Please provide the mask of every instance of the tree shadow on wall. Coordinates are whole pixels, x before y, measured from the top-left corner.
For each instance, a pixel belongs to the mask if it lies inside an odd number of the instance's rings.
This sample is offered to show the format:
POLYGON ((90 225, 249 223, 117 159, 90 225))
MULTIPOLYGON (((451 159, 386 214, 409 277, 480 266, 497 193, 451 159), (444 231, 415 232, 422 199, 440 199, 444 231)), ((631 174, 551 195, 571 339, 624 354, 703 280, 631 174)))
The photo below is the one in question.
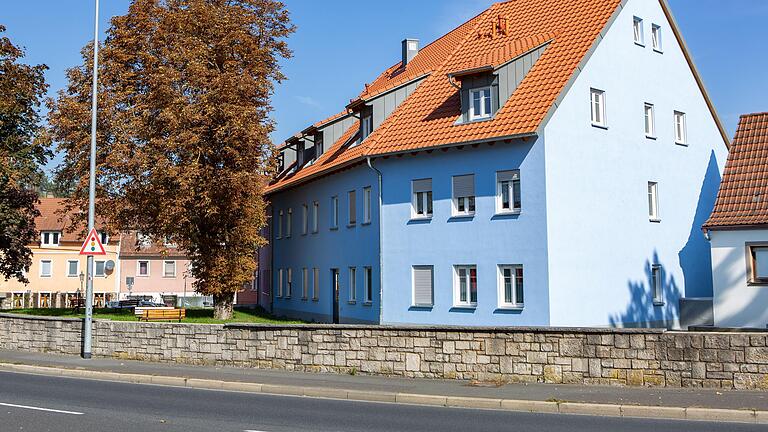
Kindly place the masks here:
POLYGON ((661 271, 661 286, 663 304, 654 304, 652 265, 661 264, 658 259, 658 255, 655 251, 652 259, 645 262, 645 281, 628 281, 628 288, 630 295, 630 301, 625 311, 616 314, 609 317, 609 322, 612 327, 672 327, 677 321, 679 317, 678 303, 682 293, 673 275, 668 277, 662 264, 661 271))

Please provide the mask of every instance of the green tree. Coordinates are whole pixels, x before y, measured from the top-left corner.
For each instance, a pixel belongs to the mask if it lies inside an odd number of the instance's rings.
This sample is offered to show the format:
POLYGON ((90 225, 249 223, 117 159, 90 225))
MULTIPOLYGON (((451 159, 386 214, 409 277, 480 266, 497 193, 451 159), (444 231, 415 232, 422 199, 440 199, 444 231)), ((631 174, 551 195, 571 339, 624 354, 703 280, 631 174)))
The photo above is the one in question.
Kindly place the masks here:
MULTIPOLYGON (((256 266, 255 251, 266 241, 258 233, 266 222, 263 189, 275 168, 268 134, 273 130, 270 100, 275 83, 284 79, 277 62, 292 55, 284 39, 294 30, 283 4, 273 0, 133 0, 126 15, 114 17, 101 50, 100 65, 98 184, 99 210, 114 228, 138 230, 156 240, 170 237, 192 260, 197 292, 214 297, 216 318, 231 318, 234 294, 250 281, 256 266)), ((60 172, 63 177, 77 180, 71 204, 81 206, 86 196, 90 105, 91 47, 85 47, 83 65, 68 72, 69 84, 50 105, 49 123, 54 137, 66 156, 60 172)))
POLYGON ((38 111, 47 89, 43 75, 47 67, 43 65, 32 66, 19 62, 24 56, 24 52, 3 35, 5 28, 0 24, 0 275, 7 280, 13 278, 28 283, 23 271, 30 269, 32 252, 27 245, 36 241, 37 236, 34 219, 38 214, 36 207, 38 200, 35 186, 41 174, 41 167, 51 155, 44 130, 40 128, 38 111))

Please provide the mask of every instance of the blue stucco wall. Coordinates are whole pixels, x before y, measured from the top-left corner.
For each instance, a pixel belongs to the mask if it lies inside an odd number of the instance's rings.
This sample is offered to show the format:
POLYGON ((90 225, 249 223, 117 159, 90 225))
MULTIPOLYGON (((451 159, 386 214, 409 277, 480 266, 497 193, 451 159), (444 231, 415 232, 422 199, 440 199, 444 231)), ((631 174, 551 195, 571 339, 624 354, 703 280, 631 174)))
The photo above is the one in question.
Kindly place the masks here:
POLYGON ((727 150, 711 113, 666 19, 658 1, 631 0, 621 12, 545 128, 543 135, 547 144, 547 205, 551 310, 551 325, 675 326, 679 315, 678 301, 680 297, 712 296, 712 283, 709 247, 700 230, 713 206, 727 150), (590 121, 590 87, 606 91, 608 129, 592 127, 590 121), (652 299, 650 276, 652 263, 663 265, 664 305, 654 306, 652 299), (649 222, 647 188, 648 181, 658 182, 661 223, 649 222), (676 109, 687 114, 688 146, 674 144, 673 113, 676 109), (647 101, 655 105, 656 139, 646 139, 644 131, 644 105, 647 101), (646 47, 634 45, 632 23, 634 15, 643 18, 646 47), (651 49, 651 23, 662 27, 663 54, 651 49))
POLYGON ((375 160, 374 165, 383 172, 383 240, 382 244, 384 285, 383 321, 389 323, 482 325, 549 325, 548 303, 544 163, 544 147, 542 139, 512 142, 419 154, 375 160), (520 264, 524 266, 525 308, 517 312, 497 310, 497 268, 498 264, 520 264), (519 216, 495 217, 496 171, 521 169, 522 212, 519 216), (478 300, 476 309, 453 309, 453 265, 476 265, 478 272, 478 300), (452 176, 474 173, 477 198, 475 217, 469 219, 451 219, 452 176), (432 177, 434 212, 430 222, 411 221, 411 180, 432 177), (414 265, 434 265, 434 304, 432 308, 412 308, 412 269, 414 265))
POLYGON ((340 321, 344 323, 379 322, 379 219, 377 203, 378 190, 377 177, 367 166, 359 165, 353 168, 271 196, 273 214, 272 231, 273 264, 272 268, 273 304, 275 314, 322 322, 331 322, 333 309, 331 268, 338 268, 340 273, 340 321), (302 236, 302 204, 308 204, 311 222, 311 210, 313 201, 319 201, 319 224, 317 233, 311 233, 311 223, 308 234, 302 236), (293 289, 291 299, 277 298, 278 270, 289 267, 293 270, 293 289), (286 212, 289 207, 293 210, 292 237, 277 239, 277 215, 280 210, 286 212), (371 304, 364 304, 363 267, 371 267, 373 272, 373 297, 371 304), (356 190, 357 222, 352 228, 347 226, 348 203, 347 191, 356 190), (363 224, 363 187, 372 187, 372 212, 370 224, 363 224), (352 265, 357 268, 357 301, 353 305, 349 301, 349 269, 352 265), (339 228, 331 230, 331 197, 339 196, 339 228), (319 301, 311 300, 312 270, 316 266, 319 270, 319 301), (309 299, 302 300, 302 270, 307 267, 309 275, 309 299))

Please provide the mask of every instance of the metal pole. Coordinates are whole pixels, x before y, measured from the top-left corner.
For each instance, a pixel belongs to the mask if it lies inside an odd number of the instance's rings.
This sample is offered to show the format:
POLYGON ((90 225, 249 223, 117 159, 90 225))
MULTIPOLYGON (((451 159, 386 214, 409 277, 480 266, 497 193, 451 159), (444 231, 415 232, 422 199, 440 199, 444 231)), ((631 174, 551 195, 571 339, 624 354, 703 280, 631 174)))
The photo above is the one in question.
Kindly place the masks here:
MULTIPOLYGON (((92 101, 92 114, 90 160, 89 197, 88 228, 88 233, 94 228, 95 222, 95 192, 96 160, 97 104, 98 82, 98 59, 99 37, 99 0, 95 0, 94 40, 93 45, 93 78, 92 101)), ((86 270, 87 275, 86 288, 86 311, 83 336, 83 352, 82 357, 85 359, 91 359, 92 337, 93 301, 93 291, 94 259, 93 255, 88 255, 86 270)))

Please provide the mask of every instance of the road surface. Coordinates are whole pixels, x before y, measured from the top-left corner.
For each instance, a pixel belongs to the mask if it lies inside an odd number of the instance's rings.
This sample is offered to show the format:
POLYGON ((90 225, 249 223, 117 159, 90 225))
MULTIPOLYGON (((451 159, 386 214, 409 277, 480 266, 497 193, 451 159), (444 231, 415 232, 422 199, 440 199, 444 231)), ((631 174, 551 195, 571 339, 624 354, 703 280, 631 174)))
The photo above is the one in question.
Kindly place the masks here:
POLYGON ((152 431, 175 432, 245 432, 249 431, 268 432, 364 432, 411 432, 415 431, 470 432, 500 431, 535 432, 662 431, 667 432, 751 431, 766 430, 766 426, 733 424, 519 413, 499 411, 417 406, 278 396, 131 384, 0 372, 0 431, 5 432, 19 431, 34 432, 104 432, 152 431))

